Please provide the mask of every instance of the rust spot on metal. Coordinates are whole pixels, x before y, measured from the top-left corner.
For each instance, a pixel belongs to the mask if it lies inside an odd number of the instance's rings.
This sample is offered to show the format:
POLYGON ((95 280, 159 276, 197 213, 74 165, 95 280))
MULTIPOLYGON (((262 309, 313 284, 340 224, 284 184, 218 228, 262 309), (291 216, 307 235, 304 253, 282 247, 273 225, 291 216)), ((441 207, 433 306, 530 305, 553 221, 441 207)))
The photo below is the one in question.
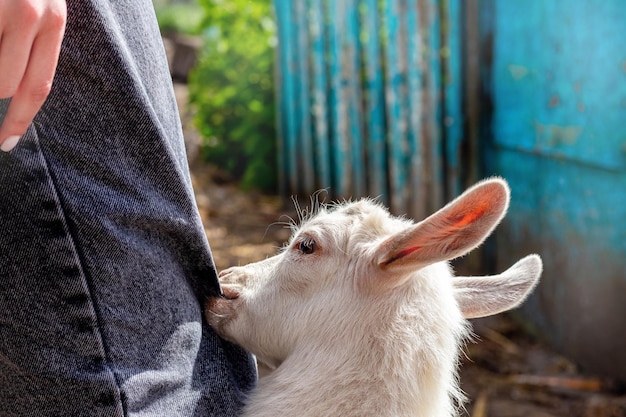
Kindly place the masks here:
POLYGON ((534 123, 534 128, 538 144, 550 147, 562 145, 574 145, 578 140, 584 129, 582 126, 571 125, 565 126, 557 125, 543 124, 535 120, 534 123))
POLYGON ((508 69, 511 74, 511 75, 515 80, 519 80, 523 78, 528 75, 529 71, 528 70, 525 66, 511 64, 511 65, 508 66, 508 69))
POLYGON ((557 94, 553 94, 550 99, 549 103, 549 107, 554 108, 552 107, 556 107, 560 105, 560 99, 558 95, 557 94))
POLYGON ((577 93, 579 93, 581 92, 582 84, 580 81, 578 81, 573 84, 574 91, 577 93))

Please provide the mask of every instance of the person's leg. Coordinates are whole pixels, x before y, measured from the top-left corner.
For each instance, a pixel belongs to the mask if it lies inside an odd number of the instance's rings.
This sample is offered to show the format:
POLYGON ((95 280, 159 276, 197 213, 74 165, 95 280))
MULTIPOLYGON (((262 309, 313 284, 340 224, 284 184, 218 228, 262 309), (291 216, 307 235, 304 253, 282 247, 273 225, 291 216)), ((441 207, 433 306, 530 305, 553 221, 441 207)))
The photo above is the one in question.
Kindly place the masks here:
MULTIPOLYGON (((0 241, 0 416, 235 416, 245 393, 253 384, 256 376, 250 355, 218 338, 202 319, 202 300, 219 290, 213 262, 193 198, 178 115, 163 50, 150 0, 69 0, 68 24, 52 93, 26 135, 11 153, 0 153, 0 216, 2 223, 0 241)), ((0 102, 0 116, 5 111, 7 102, 0 102)))

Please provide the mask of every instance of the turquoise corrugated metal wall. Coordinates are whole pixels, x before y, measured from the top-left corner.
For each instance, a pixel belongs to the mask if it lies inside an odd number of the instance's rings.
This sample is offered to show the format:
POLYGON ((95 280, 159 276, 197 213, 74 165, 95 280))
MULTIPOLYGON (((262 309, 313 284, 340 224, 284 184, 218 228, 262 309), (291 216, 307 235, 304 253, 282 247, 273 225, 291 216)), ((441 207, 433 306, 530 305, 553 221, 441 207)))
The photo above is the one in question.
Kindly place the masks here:
POLYGON ((541 252, 545 263, 545 271, 539 288, 522 310, 546 339, 588 371, 626 378, 626 178, 626 4, 620 0, 546 0, 494 1, 481 1, 484 103, 491 103, 491 111, 485 111, 483 148, 489 171, 507 178, 512 186, 512 204, 506 220, 498 230, 496 244, 501 269, 513 259, 529 252, 541 252))
POLYGON ((418 218, 441 206, 445 198, 458 194, 462 135, 461 88, 461 0, 341 0, 274 0, 279 31, 278 73, 279 130, 281 186, 284 194, 306 195, 326 187, 335 198, 379 197, 397 213, 408 214, 418 218))

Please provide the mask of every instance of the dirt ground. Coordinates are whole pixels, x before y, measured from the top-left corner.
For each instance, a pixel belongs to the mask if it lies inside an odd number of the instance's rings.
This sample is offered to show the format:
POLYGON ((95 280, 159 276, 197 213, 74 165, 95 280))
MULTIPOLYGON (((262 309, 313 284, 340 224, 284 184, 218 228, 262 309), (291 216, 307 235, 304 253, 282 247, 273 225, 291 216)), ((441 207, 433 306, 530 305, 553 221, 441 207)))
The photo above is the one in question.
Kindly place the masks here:
MULTIPOLYGON (((554 352, 524 332, 519 324, 507 314, 473 321, 476 341, 467 345, 461 368, 461 384, 469 399, 463 415, 469 417, 626 417, 626 398, 624 390, 617 382, 582 373, 575 364, 554 352)), ((254 192, 242 192, 233 183, 224 183, 217 169, 197 161, 197 146, 200 139, 190 123, 191 114, 186 110, 186 88, 177 84, 176 91, 180 104, 197 202, 218 269, 260 260, 275 253, 290 236, 290 229, 284 225, 296 214, 293 205, 275 196, 269 196, 254 192)))

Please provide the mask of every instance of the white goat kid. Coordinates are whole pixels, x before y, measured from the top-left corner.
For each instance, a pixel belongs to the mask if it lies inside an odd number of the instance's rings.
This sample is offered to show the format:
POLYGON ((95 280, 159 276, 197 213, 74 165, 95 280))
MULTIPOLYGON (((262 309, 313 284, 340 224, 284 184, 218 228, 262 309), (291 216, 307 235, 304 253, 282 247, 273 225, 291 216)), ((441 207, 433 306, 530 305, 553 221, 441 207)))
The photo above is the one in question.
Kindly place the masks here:
POLYGON ((495 314, 515 307, 522 302, 538 281, 543 264, 537 255, 528 256, 500 275, 484 277, 455 277, 446 261, 464 255, 483 241, 500 221, 508 208, 509 188, 502 179, 490 179, 474 186, 444 208, 419 223, 393 217, 382 207, 367 199, 324 209, 302 223, 283 252, 261 262, 226 270, 220 275, 225 297, 208 300, 207 320, 221 336, 244 347, 275 371, 262 379, 247 400, 243 416, 266 417, 385 416, 438 417, 455 415, 463 397, 458 386, 457 367, 460 348, 470 332, 467 319, 495 314))

